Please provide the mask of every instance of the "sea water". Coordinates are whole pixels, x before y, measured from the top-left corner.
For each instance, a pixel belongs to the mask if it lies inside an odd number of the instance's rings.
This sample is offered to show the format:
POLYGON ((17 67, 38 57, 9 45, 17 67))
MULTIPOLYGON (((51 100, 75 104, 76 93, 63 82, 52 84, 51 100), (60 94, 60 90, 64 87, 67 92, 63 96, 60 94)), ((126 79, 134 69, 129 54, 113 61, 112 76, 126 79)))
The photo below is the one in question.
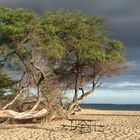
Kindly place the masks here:
POLYGON ((82 108, 89 109, 104 110, 117 110, 132 111, 140 111, 140 104, 130 104, 132 105, 128 104, 80 104, 81 109, 82 108))

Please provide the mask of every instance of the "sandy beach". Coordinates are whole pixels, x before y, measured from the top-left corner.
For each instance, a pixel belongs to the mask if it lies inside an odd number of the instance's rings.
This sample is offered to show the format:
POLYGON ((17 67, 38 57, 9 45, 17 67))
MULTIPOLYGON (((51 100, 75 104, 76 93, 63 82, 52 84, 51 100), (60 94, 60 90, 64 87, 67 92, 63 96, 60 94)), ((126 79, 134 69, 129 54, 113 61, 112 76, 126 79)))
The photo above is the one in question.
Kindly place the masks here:
POLYGON ((64 129, 63 129, 59 126, 62 124, 69 124, 71 123, 67 120, 55 120, 51 122, 47 123, 49 122, 38 124, 1 124, 0 127, 0 140, 140 140, 140 112, 122 111, 102 111, 86 109, 84 109, 80 112, 78 112, 72 117, 77 117, 98 119, 97 125, 102 125, 105 127, 97 127, 97 129, 95 132, 94 130, 90 133, 85 133, 81 134, 78 130, 70 130, 70 128, 64 129))

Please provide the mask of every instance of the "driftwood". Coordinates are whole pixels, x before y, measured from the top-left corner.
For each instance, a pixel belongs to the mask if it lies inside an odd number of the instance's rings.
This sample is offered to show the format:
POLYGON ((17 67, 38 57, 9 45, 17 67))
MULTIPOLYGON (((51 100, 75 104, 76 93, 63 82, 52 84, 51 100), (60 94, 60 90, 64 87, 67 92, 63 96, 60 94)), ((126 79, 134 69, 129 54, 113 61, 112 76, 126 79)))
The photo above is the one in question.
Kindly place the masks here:
POLYGON ((42 118, 46 116, 48 112, 48 110, 44 108, 45 109, 43 109, 39 111, 28 111, 20 113, 12 110, 4 110, 0 111, 0 118, 8 118, 20 120, 27 119, 42 118))

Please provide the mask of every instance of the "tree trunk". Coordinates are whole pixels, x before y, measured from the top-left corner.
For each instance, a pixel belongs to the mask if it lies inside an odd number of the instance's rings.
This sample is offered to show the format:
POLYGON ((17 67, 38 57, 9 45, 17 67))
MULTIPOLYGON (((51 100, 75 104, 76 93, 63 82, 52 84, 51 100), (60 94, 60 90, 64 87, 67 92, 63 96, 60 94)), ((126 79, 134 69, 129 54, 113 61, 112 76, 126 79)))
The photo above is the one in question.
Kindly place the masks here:
POLYGON ((81 96, 71 103, 69 107, 67 112, 68 116, 70 115, 74 112, 76 111, 74 111, 75 107, 79 106, 80 102, 84 100, 84 98, 88 96, 89 95, 94 91, 95 87, 92 88, 92 89, 85 93, 81 95, 81 96))

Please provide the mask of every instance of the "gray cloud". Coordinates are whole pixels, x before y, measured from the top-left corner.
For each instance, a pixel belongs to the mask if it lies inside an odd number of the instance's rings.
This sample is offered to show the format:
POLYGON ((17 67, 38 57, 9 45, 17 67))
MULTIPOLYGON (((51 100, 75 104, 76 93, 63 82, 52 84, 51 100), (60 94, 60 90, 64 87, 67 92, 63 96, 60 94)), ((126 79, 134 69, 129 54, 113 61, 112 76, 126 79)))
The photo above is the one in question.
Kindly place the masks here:
POLYGON ((131 16, 135 16, 140 15, 139 9, 140 1, 138 0, 116 0, 77 0, 39 0, 27 0, 29 1, 21 0, 0 0, 0 4, 3 5, 1 4, 11 7, 16 7, 14 8, 21 7, 25 7, 25 6, 33 10, 39 9, 40 12, 44 12, 45 11, 58 9, 62 8, 68 10, 78 10, 90 13, 101 14, 99 15, 104 15, 107 17, 120 17, 121 14, 121 17, 131 16))

